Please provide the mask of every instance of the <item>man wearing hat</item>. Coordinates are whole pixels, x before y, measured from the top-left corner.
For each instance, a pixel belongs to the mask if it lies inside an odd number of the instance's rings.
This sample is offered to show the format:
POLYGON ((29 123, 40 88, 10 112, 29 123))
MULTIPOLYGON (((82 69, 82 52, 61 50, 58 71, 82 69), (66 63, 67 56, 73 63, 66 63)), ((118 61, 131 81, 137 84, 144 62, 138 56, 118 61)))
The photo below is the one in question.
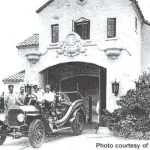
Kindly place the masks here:
POLYGON ((16 96, 13 91, 14 87, 14 85, 9 85, 8 88, 9 91, 8 94, 7 93, 4 99, 5 101, 5 108, 8 109, 12 108, 12 107, 16 106, 16 96))
POLYGON ((46 85, 46 91, 44 95, 44 99, 43 97, 44 101, 53 102, 55 99, 55 93, 54 93, 50 91, 51 89, 50 85, 46 85))
POLYGON ((43 98, 43 96, 41 92, 39 90, 37 85, 34 85, 33 88, 34 92, 33 93, 37 98, 38 103, 39 102, 42 102, 43 98))

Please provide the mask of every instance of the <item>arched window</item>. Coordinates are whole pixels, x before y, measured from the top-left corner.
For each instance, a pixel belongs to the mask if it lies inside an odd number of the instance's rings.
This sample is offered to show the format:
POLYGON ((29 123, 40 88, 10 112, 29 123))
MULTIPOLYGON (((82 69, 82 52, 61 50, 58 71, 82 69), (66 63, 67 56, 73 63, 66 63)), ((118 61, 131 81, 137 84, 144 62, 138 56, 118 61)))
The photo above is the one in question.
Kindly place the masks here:
POLYGON ((90 39, 90 20, 82 17, 82 18, 79 19, 74 22, 74 32, 75 32, 80 35, 81 38, 86 40, 89 39, 90 39))

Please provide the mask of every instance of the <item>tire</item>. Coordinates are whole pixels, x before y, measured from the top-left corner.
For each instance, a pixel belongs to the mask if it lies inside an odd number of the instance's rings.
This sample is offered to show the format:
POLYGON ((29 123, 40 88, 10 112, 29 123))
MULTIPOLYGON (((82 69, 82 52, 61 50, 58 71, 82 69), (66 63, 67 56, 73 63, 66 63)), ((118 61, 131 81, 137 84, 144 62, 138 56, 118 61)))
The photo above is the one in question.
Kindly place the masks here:
POLYGON ((73 121, 72 128, 74 135, 76 135, 76 136, 81 134, 83 130, 83 123, 84 123, 83 119, 83 115, 79 112, 78 111, 75 117, 75 120, 73 121))
POLYGON ((42 144, 44 140, 45 136, 45 127, 43 123, 40 119, 36 119, 32 121, 29 127, 29 141, 32 147, 35 148, 39 148, 42 144))
POLYGON ((0 145, 2 145, 5 141, 6 140, 6 136, 2 135, 0 135, 0 145))

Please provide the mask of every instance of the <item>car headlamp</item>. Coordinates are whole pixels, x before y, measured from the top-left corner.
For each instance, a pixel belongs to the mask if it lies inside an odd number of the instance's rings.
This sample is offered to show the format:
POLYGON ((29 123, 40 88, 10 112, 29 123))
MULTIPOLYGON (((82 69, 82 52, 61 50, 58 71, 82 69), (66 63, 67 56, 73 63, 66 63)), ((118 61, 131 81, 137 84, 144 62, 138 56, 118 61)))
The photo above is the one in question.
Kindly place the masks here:
POLYGON ((18 114, 17 118, 19 122, 23 122, 25 117, 24 114, 18 114))
POLYGON ((0 115, 0 121, 3 121, 1 122, 5 121, 5 117, 6 117, 4 113, 3 113, 1 114, 0 115))

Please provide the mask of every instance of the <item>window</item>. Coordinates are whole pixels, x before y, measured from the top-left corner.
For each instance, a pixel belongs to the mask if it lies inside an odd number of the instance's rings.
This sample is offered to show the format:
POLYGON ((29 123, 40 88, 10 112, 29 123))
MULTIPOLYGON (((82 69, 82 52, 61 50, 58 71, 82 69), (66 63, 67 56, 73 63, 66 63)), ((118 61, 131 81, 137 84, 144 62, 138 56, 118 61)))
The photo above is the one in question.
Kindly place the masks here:
POLYGON ((116 18, 108 18, 107 21, 107 38, 112 38, 116 37, 116 18))
POLYGON ((52 31, 52 43, 57 43, 59 40, 59 25, 57 23, 56 25, 52 25, 51 27, 52 31))
POLYGON ((82 18, 78 19, 78 20, 74 22, 74 31, 78 34, 79 34, 81 38, 86 40, 89 39, 90 39, 90 21, 89 20, 84 18, 82 18))
POLYGON ((135 29, 137 32, 137 18, 135 16, 135 29))

